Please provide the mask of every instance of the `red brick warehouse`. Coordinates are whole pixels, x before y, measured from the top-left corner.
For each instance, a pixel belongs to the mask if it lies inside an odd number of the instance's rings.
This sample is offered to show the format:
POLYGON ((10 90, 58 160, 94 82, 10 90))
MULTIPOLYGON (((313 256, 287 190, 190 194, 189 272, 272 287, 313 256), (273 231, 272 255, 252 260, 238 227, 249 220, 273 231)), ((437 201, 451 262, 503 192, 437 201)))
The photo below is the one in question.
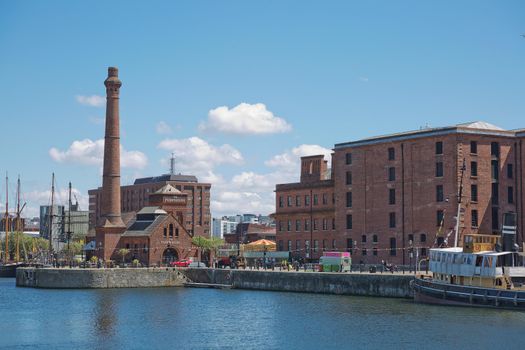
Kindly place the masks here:
MULTIPOLYGON (((305 257, 310 250, 303 248, 313 242, 313 258, 317 258, 323 249, 352 251, 354 262, 379 263, 383 260, 406 265, 415 261, 415 256, 424 257, 436 242, 443 242, 456 225, 457 196, 463 162, 467 165, 464 177, 459 231, 461 235, 467 233, 487 233, 500 234, 503 213, 516 212, 518 221, 518 241, 523 243, 523 199, 522 176, 524 165, 522 161, 524 129, 508 131, 484 122, 475 122, 440 128, 430 128, 337 144, 334 148, 332 170, 316 173, 316 163, 322 156, 302 158, 301 182, 297 183, 276 185, 276 200, 277 240, 279 249, 288 250, 289 245, 298 254, 305 257), (311 208, 295 198, 308 196, 311 190, 311 196, 334 193, 334 204, 313 203, 311 208), (315 225, 315 220, 329 219, 331 214, 335 219, 333 226, 315 225), (312 171, 319 180, 317 187, 303 175, 312 171), (313 168, 308 165, 314 159, 313 168)), ((449 238, 449 246, 453 240, 453 233, 449 238)))

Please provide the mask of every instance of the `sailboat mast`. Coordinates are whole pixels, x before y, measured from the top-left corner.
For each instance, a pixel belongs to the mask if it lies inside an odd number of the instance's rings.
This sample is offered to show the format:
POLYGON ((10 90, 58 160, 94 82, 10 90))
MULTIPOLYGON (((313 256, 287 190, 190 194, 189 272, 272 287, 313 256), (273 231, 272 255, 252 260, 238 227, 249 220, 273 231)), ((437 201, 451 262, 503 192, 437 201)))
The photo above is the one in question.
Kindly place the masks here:
POLYGON ((19 262, 20 258, 19 246, 20 242, 20 225, 21 221, 20 214, 20 176, 18 176, 17 187, 17 207, 16 228, 16 262, 19 262))
POLYGON ((458 191, 458 207, 456 219, 455 236, 454 243, 454 247, 457 247, 458 245, 459 227, 461 211, 462 196, 463 190, 463 183, 464 173, 466 169, 465 161, 464 157, 463 162, 461 169, 461 172, 460 183, 458 191))
POLYGON ((68 205, 69 206, 68 213, 68 225, 67 240, 67 244, 68 254, 69 252, 70 247, 71 229, 71 211, 72 209, 71 192, 72 189, 71 182, 69 182, 68 205))
POLYGON ((7 264, 9 259, 9 222, 8 201, 8 176, 6 172, 6 202, 5 223, 5 250, 4 263, 7 264))
POLYGON ((54 188, 55 176, 53 172, 52 175, 52 182, 51 199, 51 203, 49 219, 49 252, 52 259, 53 251, 53 219, 54 211, 53 213, 54 203, 54 196, 55 186, 54 188))

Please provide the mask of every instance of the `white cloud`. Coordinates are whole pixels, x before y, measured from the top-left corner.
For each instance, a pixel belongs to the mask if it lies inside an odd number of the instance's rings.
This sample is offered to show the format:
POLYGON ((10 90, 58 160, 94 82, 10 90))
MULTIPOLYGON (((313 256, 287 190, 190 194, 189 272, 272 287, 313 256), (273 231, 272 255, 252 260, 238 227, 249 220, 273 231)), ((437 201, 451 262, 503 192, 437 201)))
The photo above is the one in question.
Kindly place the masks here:
MULTIPOLYGON (((23 217, 32 217, 39 216, 39 209, 40 205, 50 205, 51 197, 51 189, 46 190, 35 190, 28 192, 22 194, 23 200, 27 202, 27 205, 22 214, 23 217)), ((77 198, 81 210, 88 210, 88 196, 84 194, 76 188, 72 188, 72 203, 75 204, 77 198)), ((59 188, 55 190, 54 204, 61 205, 68 206, 68 188, 59 188)))
POLYGON ((156 124, 156 132, 161 135, 171 134, 172 133, 172 129, 166 122, 162 121, 161 121, 156 124))
POLYGON ((106 102, 106 98, 102 96, 96 95, 87 96, 81 95, 76 95, 75 98, 77 102, 83 105, 94 107, 100 107, 104 106, 106 102))
POLYGON ((272 167, 277 167, 284 171, 293 172, 299 175, 300 169, 300 158, 305 156, 320 155, 324 155, 330 166, 331 160, 331 155, 332 151, 319 145, 303 144, 299 146, 292 149, 281 154, 276 155, 269 160, 265 161, 265 165, 272 167))
MULTIPOLYGON (((67 150, 63 151, 53 147, 49 150, 49 154, 54 161, 61 163, 75 163, 87 165, 102 165, 103 161, 104 145, 104 139, 94 140, 89 139, 85 139, 83 140, 77 140, 72 143, 67 150)), ((127 168, 142 169, 146 167, 148 159, 146 155, 139 151, 127 151, 121 146, 120 148, 121 166, 127 168)))
POLYGON ((216 166, 222 164, 232 164, 237 165, 242 164, 244 160, 242 154, 236 149, 228 144, 224 144, 220 146, 215 146, 210 144, 206 141, 198 137, 191 137, 186 139, 166 139, 159 143, 158 148, 174 153, 176 160, 176 169, 180 169, 180 171, 196 173, 198 175, 205 174, 216 166))
POLYGON ((219 193, 214 197, 212 197, 211 208, 212 212, 215 217, 225 215, 230 215, 240 213, 268 214, 274 212, 275 208, 274 201, 272 198, 272 194, 264 196, 255 192, 240 192, 224 191, 219 193))
POLYGON ((276 184, 297 182, 300 175, 300 157, 323 154, 327 160, 331 160, 331 150, 318 145, 313 145, 303 144, 285 152, 277 155, 265 162, 265 165, 274 170, 263 174, 251 171, 244 171, 233 176, 229 181, 225 181, 221 178, 220 182, 216 184, 212 181, 212 200, 211 207, 213 217, 219 217, 225 215, 250 212, 258 214, 269 214, 275 212, 275 190, 276 184))
POLYGON ((209 111, 207 121, 200 124, 198 128, 202 131, 207 130, 214 130, 227 133, 246 134, 267 134, 288 132, 292 129, 291 125, 281 118, 276 116, 261 103, 254 104, 242 103, 231 109, 226 106, 218 107, 209 111))

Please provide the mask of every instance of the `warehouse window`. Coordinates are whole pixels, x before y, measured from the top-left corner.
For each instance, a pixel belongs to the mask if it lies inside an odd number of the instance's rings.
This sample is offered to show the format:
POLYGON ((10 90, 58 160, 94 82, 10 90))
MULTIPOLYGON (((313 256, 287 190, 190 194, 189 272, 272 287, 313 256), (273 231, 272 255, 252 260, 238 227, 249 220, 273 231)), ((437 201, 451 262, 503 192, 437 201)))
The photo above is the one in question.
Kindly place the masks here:
POLYGON ((393 147, 389 147, 391 148, 388 148, 388 160, 395 160, 395 149, 393 147))
POLYGON ((395 189, 389 189, 389 204, 391 205, 395 204, 395 189))
POLYGON ((347 166, 348 165, 352 164, 352 154, 350 153, 346 153, 345 158, 347 166))
POLYGON ((443 143, 442 141, 438 141, 437 143, 436 141, 436 147, 435 152, 436 150, 436 155, 440 155, 443 154, 443 143))

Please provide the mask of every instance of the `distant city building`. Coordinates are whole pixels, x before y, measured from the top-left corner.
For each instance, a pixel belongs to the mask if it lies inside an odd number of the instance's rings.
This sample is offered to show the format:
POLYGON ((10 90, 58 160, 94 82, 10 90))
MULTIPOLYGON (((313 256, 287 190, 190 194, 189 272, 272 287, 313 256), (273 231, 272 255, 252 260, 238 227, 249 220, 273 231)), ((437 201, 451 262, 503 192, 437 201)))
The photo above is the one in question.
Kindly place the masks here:
POLYGON ((70 230, 72 236, 83 236, 87 235, 89 227, 89 211, 85 210, 79 210, 79 206, 77 202, 76 204, 72 205, 71 214, 69 214, 69 210, 64 210, 64 220, 63 218, 64 226, 64 233, 66 233, 64 240, 67 240, 67 232, 70 230), (71 226, 69 226, 69 218, 71 218, 71 226))
POLYGON ((275 228, 255 223, 241 223, 237 225, 235 232, 229 234, 225 234, 224 237, 226 243, 233 244, 241 243, 242 244, 250 243, 256 241, 260 239, 265 239, 275 241, 276 232, 275 228))
POLYGON ((258 216, 254 214, 243 214, 242 217, 242 223, 258 223, 258 216))
POLYGON ((53 205, 53 207, 47 205, 45 206, 40 206, 40 237, 44 238, 49 240, 51 234, 53 242, 53 248, 55 251, 59 250, 61 245, 60 243, 65 241, 64 221, 64 215, 65 211, 63 205, 53 205), (50 226, 51 222, 51 214, 52 216, 52 227, 50 226), (51 212, 51 208, 53 209, 51 212))
POLYGON ((24 231, 37 232, 40 230, 40 218, 38 217, 34 217, 32 218, 26 218, 25 221, 24 227, 24 231))
MULTIPOLYGON (((9 232, 13 232, 17 230, 18 229, 23 230, 24 228, 25 223, 26 219, 24 218, 20 218, 20 222, 18 223, 15 216, 11 214, 9 215, 8 224, 9 232), (20 225, 19 229, 18 225, 20 225)), ((6 222, 5 213, 1 213, 3 214, 0 214, 0 232, 5 232, 6 224, 6 222)))
POLYGON ((228 221, 240 223, 243 221, 243 216, 238 214, 239 215, 228 216, 226 217, 228 221))
POLYGON ((223 238, 224 238, 224 234, 230 234, 234 232, 236 228, 239 223, 235 221, 230 221, 229 222, 228 217, 224 217, 220 219, 216 218, 213 219, 213 226, 212 233, 214 237, 223 238))
POLYGON ((258 223, 262 224, 263 225, 268 226, 275 227, 275 221, 272 217, 268 216, 259 215, 258 218, 258 223))

